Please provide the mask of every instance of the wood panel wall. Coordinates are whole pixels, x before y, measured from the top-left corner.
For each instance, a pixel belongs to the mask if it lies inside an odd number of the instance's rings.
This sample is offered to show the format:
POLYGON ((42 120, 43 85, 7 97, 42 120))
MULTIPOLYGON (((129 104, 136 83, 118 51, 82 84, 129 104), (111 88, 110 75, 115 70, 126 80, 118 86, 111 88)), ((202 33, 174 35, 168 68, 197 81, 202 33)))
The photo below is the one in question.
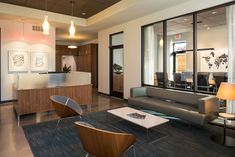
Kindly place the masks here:
POLYGON ((68 86, 50 88, 36 89, 17 90, 17 96, 18 100, 14 105, 14 107, 18 116, 31 113, 42 112, 53 110, 53 108, 52 104, 50 100, 50 96, 55 95, 59 95, 66 96, 76 101, 78 104, 83 105, 90 105, 92 102, 92 85, 90 84, 88 85, 68 86))
POLYGON ((98 44, 88 44, 86 45, 78 46, 78 48, 76 49, 70 49, 65 45, 56 45, 56 70, 57 72, 61 72, 62 66, 62 56, 65 55, 73 55, 74 59, 75 58, 77 69, 77 71, 87 72, 91 72, 91 82, 94 88, 97 88, 98 86, 98 44))

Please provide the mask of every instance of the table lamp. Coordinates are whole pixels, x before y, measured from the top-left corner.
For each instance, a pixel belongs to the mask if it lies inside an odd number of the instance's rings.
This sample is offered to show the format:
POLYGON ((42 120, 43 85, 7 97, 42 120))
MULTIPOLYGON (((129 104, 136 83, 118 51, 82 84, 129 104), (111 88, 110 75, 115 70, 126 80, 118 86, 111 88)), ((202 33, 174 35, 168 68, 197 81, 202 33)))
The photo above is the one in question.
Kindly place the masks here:
MULTIPOLYGON (((220 99, 227 100, 225 101, 230 100, 235 100, 235 83, 230 83, 222 82, 220 85, 219 89, 217 93, 217 97, 220 99)), ((226 136, 226 121, 229 120, 235 120, 235 114, 233 113, 219 113, 219 116, 223 118, 224 120, 224 131, 222 143, 223 144, 227 146, 235 146, 235 139, 229 136, 226 136)), ((227 101, 226 103, 226 108, 227 106, 227 101)))
MULTIPOLYGON (((235 83, 230 83, 222 82, 220 85, 219 89, 217 93, 217 97, 220 99, 227 100, 225 101, 230 100, 235 100, 235 83)), ((227 113, 225 114, 231 118, 234 117, 235 119, 235 114, 231 114, 227 113)), ((227 107, 227 102, 226 105, 227 107)))

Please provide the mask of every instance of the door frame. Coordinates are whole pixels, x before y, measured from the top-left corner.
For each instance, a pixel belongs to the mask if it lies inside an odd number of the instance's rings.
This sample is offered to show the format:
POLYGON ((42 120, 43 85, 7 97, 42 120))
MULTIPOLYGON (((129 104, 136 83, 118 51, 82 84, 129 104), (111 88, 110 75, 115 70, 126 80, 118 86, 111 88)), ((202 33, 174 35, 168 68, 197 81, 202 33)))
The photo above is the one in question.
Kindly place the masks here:
MULTIPOLYGON (((110 55, 109 59, 110 63, 109 61, 109 74, 110 82, 109 80, 110 91, 110 95, 116 97, 124 99, 123 98, 123 91, 122 93, 120 92, 113 91, 113 51, 116 49, 121 49, 121 48, 123 49, 124 48, 123 44, 119 45, 112 46, 112 36, 119 34, 122 34, 123 32, 124 31, 112 34, 109 35, 109 55, 110 53, 109 57, 110 55)), ((124 83, 123 86, 124 88, 124 83)))

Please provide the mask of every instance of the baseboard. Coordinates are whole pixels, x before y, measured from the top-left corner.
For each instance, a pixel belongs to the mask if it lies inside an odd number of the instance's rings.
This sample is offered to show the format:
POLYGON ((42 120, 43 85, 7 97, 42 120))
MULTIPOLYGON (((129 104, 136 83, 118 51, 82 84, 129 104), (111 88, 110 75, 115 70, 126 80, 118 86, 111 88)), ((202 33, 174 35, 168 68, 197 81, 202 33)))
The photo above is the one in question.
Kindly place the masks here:
POLYGON ((7 103, 16 102, 18 100, 14 99, 12 100, 8 100, 0 101, 0 104, 3 105, 7 105, 7 103))

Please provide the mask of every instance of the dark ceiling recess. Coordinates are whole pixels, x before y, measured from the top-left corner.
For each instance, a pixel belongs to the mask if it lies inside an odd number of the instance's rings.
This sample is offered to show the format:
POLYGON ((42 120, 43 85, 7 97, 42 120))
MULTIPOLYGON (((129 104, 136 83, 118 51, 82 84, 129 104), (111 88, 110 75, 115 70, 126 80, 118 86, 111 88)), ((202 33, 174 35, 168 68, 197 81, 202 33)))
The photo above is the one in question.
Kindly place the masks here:
MULTIPOLYGON (((36 9, 45 10, 46 7, 45 2, 47 1, 47 9, 48 11, 62 14, 71 15, 71 4, 70 2, 71 0, 0 0, 0 2, 17 5, 27 7, 36 9)), ((122 1, 120 0, 75 0, 74 9, 74 15, 75 17, 88 18, 102 11, 118 2, 122 1)))

